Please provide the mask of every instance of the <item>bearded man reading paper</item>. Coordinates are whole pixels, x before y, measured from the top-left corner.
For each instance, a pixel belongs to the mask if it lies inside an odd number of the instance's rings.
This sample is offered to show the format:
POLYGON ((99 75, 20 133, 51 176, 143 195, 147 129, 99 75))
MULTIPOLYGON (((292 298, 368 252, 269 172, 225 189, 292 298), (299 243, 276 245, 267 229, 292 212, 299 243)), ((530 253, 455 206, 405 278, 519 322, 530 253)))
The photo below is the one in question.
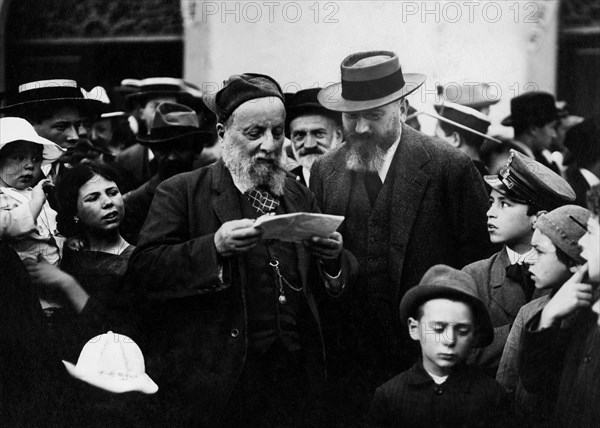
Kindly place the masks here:
POLYGON ((328 426, 320 395, 325 378, 323 341, 316 303, 316 296, 338 296, 349 286, 357 270, 355 258, 342 247, 342 237, 337 231, 328 237, 315 237, 300 243, 262 240, 263 229, 254 226, 255 219, 266 213, 318 212, 316 201, 308 189, 287 175, 280 163, 284 138, 285 112, 282 89, 271 77, 254 74, 231 76, 224 88, 204 101, 218 117, 217 132, 222 149, 222 159, 210 166, 174 177, 162 183, 157 190, 136 251, 130 262, 129 279, 146 286, 148 296, 158 308, 153 336, 154 358, 150 357, 147 372, 156 376, 167 411, 172 411, 170 425, 195 426, 328 426))

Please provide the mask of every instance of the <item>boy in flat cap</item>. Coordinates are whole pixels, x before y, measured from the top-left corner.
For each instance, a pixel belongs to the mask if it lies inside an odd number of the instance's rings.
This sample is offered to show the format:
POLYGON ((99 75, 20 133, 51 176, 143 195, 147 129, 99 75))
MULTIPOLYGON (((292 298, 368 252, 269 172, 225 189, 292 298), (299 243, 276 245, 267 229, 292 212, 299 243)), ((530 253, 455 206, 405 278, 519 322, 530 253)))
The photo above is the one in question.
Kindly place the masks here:
POLYGON ((263 239, 264 229, 253 226, 257 217, 269 213, 319 212, 316 201, 310 190, 289 176, 282 163, 285 120, 284 96, 278 83, 268 76, 253 73, 231 76, 224 88, 205 100, 218 119, 217 132, 222 149, 222 158, 214 164, 169 178, 158 186, 136 250, 129 263, 128 277, 132 284, 144 284, 150 298, 160 309, 155 317, 156 351, 149 358, 149 371, 161 387, 159 393, 167 409, 170 426, 220 427, 225 426, 330 426, 324 418, 320 392, 325 381, 325 355, 320 321, 315 296, 338 296, 350 285, 358 268, 355 258, 344 249, 341 234, 336 232, 329 236, 316 236, 298 243, 263 239))
MULTIPOLYGON (((600 400, 600 320, 597 315, 600 310, 600 299, 598 284, 600 277, 600 235, 599 231, 600 195, 600 186, 594 186, 588 197, 588 206, 591 212, 587 224, 580 224, 587 230, 578 242, 582 248, 581 257, 587 261, 555 294, 544 307, 527 322, 523 334, 522 349, 519 355, 519 375, 525 389, 533 393, 553 394, 555 405, 550 426, 563 427, 588 427, 597 426, 600 419, 600 408, 597 404, 600 400)), ((571 217, 576 223, 580 221, 575 217, 571 217)))
POLYGON ((550 290, 548 294, 533 300, 521 307, 510 331, 502 356, 496 379, 507 391, 514 400, 516 413, 529 427, 548 423, 553 403, 552 396, 547 389, 537 394, 531 394, 525 391, 518 377, 517 365, 520 346, 525 324, 541 309, 585 262, 581 255, 581 247, 577 244, 586 231, 583 225, 587 224, 590 214, 587 209, 574 205, 566 205, 540 216, 535 223, 535 229, 531 240, 536 257, 526 261, 531 264, 529 269, 536 288, 540 290, 550 290))
POLYGON ((475 283, 469 275, 445 265, 435 265, 427 271, 418 285, 407 292, 400 303, 400 314, 403 324, 408 325, 409 336, 420 344, 422 357, 413 367, 390 380, 376 390, 368 417, 369 424, 374 427, 435 427, 439 426, 464 427, 506 426, 508 405, 506 394, 501 386, 478 369, 465 364, 472 347, 484 347, 490 344, 493 338, 493 328, 486 306, 478 297, 475 283))
POLYGON ((535 288, 529 278, 526 261, 536 256, 531 246, 533 226, 541 211, 549 211, 574 201, 576 195, 567 182, 551 170, 530 158, 511 149, 511 155, 505 167, 496 175, 485 176, 485 180, 491 188, 489 199, 490 206, 486 214, 490 241, 504 246, 501 250, 489 258, 466 266, 462 269, 473 277, 477 285, 478 294, 489 309, 495 331, 494 342, 487 349, 475 352, 470 361, 485 369, 491 376, 495 377, 504 345, 512 323, 520 308, 532 298, 535 288))

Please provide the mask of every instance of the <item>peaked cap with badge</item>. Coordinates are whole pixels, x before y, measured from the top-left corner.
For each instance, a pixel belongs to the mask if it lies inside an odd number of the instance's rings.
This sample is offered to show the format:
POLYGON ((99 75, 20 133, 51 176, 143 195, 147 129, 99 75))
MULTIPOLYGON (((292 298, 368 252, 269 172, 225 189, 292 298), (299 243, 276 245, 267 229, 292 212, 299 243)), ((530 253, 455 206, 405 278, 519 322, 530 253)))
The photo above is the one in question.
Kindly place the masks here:
POLYGON ((511 149, 509 158, 506 165, 499 171, 498 175, 488 175, 484 177, 485 181, 495 190, 507 197, 517 202, 536 206, 543 210, 550 211, 564 205, 574 202, 576 197, 574 190, 562 177, 547 167, 529 157, 511 149))

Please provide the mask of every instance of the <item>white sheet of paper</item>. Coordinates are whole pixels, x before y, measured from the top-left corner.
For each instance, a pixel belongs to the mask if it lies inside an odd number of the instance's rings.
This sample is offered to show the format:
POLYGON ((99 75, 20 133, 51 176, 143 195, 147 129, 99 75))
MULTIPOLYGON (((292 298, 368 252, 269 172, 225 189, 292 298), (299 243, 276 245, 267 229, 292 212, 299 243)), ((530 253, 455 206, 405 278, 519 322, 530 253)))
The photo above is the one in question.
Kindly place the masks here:
POLYGON ((262 227, 264 230, 263 239, 277 239, 290 242, 300 242, 315 236, 328 237, 337 229, 344 219, 344 216, 300 212, 300 213, 285 214, 279 215, 263 215, 256 220, 254 227, 262 227))

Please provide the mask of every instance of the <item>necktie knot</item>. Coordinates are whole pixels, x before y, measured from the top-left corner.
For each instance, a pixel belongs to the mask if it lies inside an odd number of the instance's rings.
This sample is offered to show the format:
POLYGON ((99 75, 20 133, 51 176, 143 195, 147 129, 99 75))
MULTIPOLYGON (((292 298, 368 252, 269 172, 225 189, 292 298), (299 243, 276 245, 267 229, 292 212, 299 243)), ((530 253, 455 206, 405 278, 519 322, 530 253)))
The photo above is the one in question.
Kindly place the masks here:
POLYGON ((279 205, 279 200, 274 197, 267 191, 261 191, 257 189, 252 189, 245 194, 245 196, 252 205, 259 213, 264 214, 274 211, 279 205))

